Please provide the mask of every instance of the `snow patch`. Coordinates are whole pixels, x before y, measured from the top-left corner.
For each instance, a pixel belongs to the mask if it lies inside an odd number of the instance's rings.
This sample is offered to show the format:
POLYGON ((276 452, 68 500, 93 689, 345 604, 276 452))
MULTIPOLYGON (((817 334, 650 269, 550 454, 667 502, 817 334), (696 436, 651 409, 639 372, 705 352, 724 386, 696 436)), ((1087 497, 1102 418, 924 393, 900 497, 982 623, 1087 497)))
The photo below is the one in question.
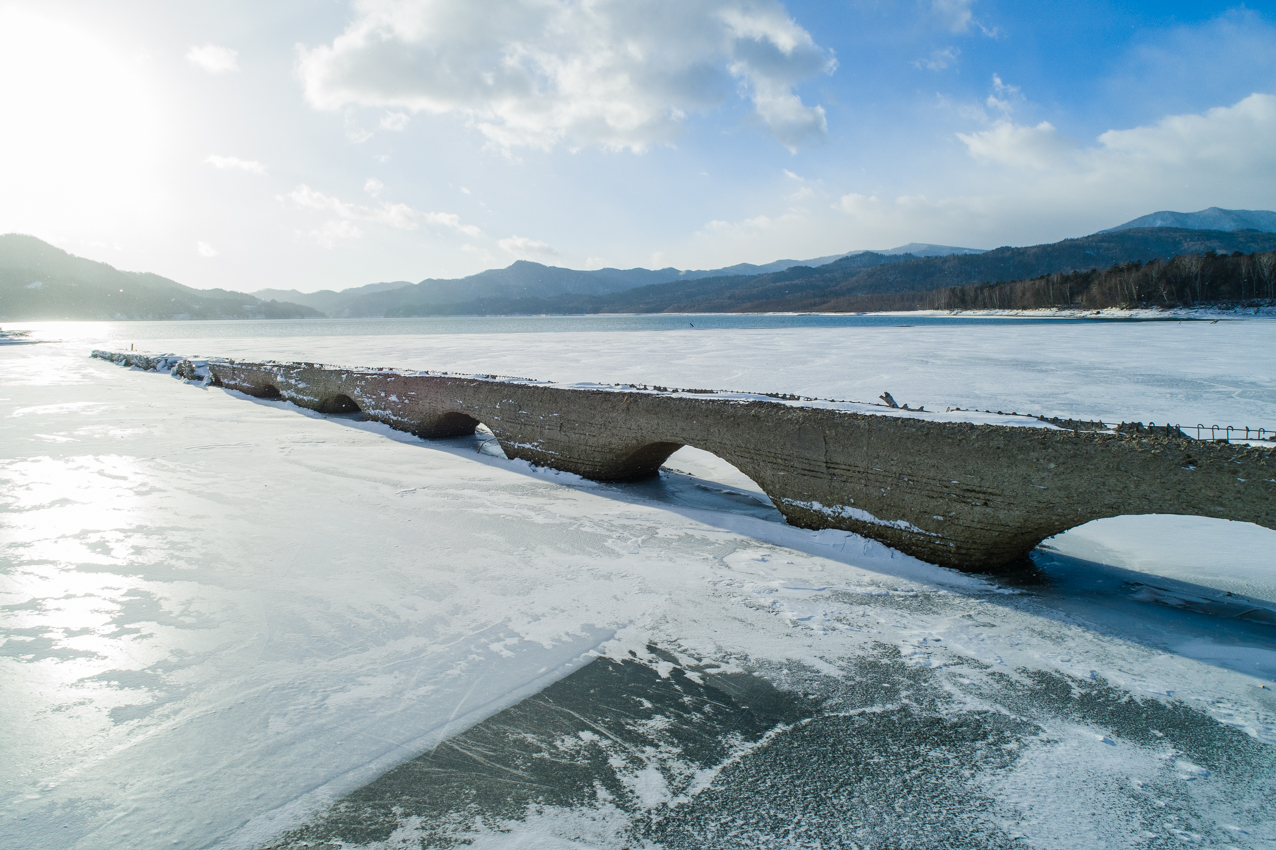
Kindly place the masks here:
POLYGON ((930 536, 939 536, 935 533, 926 531, 904 520, 884 520, 876 517, 866 510, 847 505, 826 506, 818 501, 806 501, 784 498, 783 502, 792 506, 816 512, 832 517, 846 518, 885 527, 889 527, 930 536))

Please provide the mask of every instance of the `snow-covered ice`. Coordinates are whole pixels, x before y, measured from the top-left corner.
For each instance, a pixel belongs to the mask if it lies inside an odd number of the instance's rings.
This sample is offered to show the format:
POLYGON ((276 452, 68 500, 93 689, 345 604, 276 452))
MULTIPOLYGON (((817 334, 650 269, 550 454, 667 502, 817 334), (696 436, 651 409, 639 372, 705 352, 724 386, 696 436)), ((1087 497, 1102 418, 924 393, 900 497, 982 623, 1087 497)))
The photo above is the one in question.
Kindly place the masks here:
MULTIPOLYGON (((1038 847, 1148 846, 1196 839, 1256 848, 1276 839, 1269 812, 1276 795, 1276 531, 1177 516, 1097 521, 1047 542, 1038 559, 1043 574, 1025 582, 966 575, 925 564, 850 533, 789 528, 749 480, 705 452, 679 451, 659 481, 606 486, 496 457, 480 438, 426 443, 352 416, 324 416, 87 359, 92 347, 506 374, 566 382, 626 382, 871 400, 887 389, 902 402, 1102 419, 1276 425, 1276 376, 1258 353, 1274 350, 1276 321, 1202 323, 1000 325, 651 331, 480 332, 423 334, 409 322, 388 325, 291 323, 130 323, 35 327, 35 335, 63 341, 0 350, 0 606, 4 612, 0 667, 0 846, 30 847, 252 847, 318 813, 342 795, 602 656, 677 677, 700 670, 757 672, 782 691, 842 699, 881 657, 931 697, 826 715, 779 737, 749 739, 711 765, 674 753, 637 760, 608 744, 626 800, 535 810, 510 820, 466 825, 478 846, 623 844, 635 812, 731 805, 723 789, 757 789, 752 759, 781 755, 810 728, 839 743, 880 736, 886 761, 899 743, 881 725, 901 711, 911 739, 930 734, 924 716, 1013 718, 997 757, 945 781, 991 801, 979 823, 1038 847), (1134 720, 1107 705, 1148 705, 1134 720), (1057 705, 1049 681, 1074 694, 1057 705)), ((688 822, 651 840, 676 847, 698 828, 688 822)), ((646 720, 651 736, 669 735, 658 712, 646 720)))

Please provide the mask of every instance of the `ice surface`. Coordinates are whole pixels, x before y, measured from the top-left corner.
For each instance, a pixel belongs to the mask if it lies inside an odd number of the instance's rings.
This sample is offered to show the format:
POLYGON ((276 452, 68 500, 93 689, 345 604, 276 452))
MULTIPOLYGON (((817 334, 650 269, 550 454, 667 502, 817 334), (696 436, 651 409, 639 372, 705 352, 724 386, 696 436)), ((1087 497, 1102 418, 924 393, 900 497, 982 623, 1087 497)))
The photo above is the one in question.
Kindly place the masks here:
MULTIPOLYGON (((139 349, 508 374, 563 381, 633 382, 869 399, 888 389, 900 402, 1089 417, 1262 424, 1276 422, 1276 379, 1255 353, 1274 350, 1276 322, 948 327, 266 337, 267 323, 67 326, 35 330, 67 341, 0 350, 0 592, 5 642, 0 647, 0 845, 28 848, 255 846, 391 767, 577 669, 595 653, 659 665, 650 644, 720 668, 761 671, 784 687, 784 670, 851 685, 850 662, 889 649, 910 674, 968 706, 1009 706, 1040 672, 1179 707, 1253 742, 1267 767, 1240 779, 1097 714, 1059 714, 1017 745, 1022 755, 975 778, 1032 846, 1140 846, 1117 784, 1175 782, 1174 801, 1193 816, 1158 835, 1226 834, 1236 847, 1276 840, 1268 817, 1276 730, 1276 639, 1261 610, 1276 610, 1276 532, 1193 518, 1117 518, 1079 528, 1049 542, 1037 580, 1014 583, 942 570, 848 533, 789 528, 748 479, 709 454, 683 449, 658 481, 604 486, 491 455, 478 438, 426 443, 354 417, 324 416, 87 359, 92 346, 139 349)), ((565 846, 570 824, 588 820, 603 846, 624 830, 602 810, 545 810, 502 831, 480 831, 482 846, 565 846)), ((634 771, 631 794, 660 806, 662 776, 634 771)))

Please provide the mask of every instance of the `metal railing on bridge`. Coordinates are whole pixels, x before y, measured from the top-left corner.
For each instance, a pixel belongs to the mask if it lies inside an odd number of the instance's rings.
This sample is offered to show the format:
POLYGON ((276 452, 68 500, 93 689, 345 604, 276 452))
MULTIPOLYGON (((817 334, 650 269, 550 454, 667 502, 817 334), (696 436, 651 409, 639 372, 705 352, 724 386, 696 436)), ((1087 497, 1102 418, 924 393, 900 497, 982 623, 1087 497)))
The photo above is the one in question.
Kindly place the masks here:
POLYGON ((1194 426, 1170 425, 1158 426, 1154 423, 1147 423, 1148 430, 1164 427, 1168 436, 1174 432, 1200 440, 1229 443, 1235 440, 1248 441, 1254 440, 1270 442, 1276 440, 1276 430, 1270 429, 1226 425, 1228 426, 1198 424, 1194 426))

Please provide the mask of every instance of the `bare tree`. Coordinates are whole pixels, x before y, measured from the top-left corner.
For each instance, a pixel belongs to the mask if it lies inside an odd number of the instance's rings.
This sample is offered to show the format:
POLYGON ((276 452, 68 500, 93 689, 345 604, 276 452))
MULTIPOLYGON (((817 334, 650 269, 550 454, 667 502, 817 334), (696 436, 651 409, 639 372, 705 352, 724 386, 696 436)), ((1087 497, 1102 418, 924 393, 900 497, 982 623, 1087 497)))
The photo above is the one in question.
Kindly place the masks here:
POLYGON ((1253 255, 1253 262, 1256 273, 1256 278, 1264 284, 1267 298, 1273 298, 1276 292, 1276 258, 1276 252, 1253 255))
POLYGON ((1199 303, 1201 299, 1201 277, 1204 264, 1204 256, 1192 254, 1184 255, 1175 258, 1189 279, 1189 288, 1194 281, 1196 288, 1196 296, 1193 303, 1199 303))

